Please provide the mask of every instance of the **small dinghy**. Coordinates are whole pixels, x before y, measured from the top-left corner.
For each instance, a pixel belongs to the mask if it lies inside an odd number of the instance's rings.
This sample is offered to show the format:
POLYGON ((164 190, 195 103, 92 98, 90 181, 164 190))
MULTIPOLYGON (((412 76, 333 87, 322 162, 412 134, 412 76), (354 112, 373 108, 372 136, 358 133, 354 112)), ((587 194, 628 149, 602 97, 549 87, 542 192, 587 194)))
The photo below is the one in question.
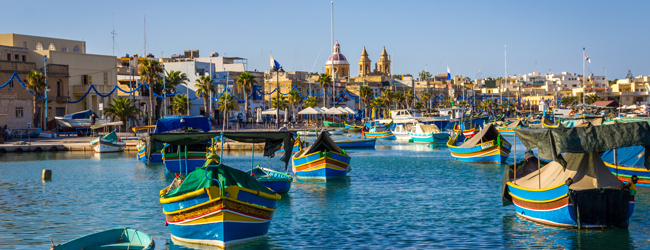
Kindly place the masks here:
POLYGON ((50 250, 75 250, 79 249, 92 250, 97 249, 108 250, 119 249, 142 250, 153 250, 155 247, 155 243, 152 237, 145 233, 139 230, 127 228, 116 228, 89 234, 55 246, 53 242, 50 250))
POLYGON ((255 178, 261 183, 276 193, 283 194, 289 192, 293 178, 288 174, 266 168, 263 168, 259 166, 245 172, 255 178))

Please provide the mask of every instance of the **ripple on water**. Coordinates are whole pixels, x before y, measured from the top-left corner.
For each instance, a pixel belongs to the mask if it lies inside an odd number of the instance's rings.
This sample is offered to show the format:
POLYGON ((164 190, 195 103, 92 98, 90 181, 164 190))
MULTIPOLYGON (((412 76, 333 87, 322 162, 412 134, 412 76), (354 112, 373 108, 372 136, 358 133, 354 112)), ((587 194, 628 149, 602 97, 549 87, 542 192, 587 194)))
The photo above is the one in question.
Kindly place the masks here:
MULTIPOLYGON (((629 229, 579 230, 548 227, 525 220, 515 215, 512 207, 502 207, 500 195, 503 166, 464 163, 453 161, 446 147, 398 142, 382 141, 377 150, 351 150, 353 170, 346 179, 329 182, 312 182, 295 180, 290 193, 282 196, 267 237, 247 244, 234 247, 234 249, 280 249, 325 248, 347 249, 366 248, 402 248, 411 249, 434 248, 569 248, 610 249, 648 248, 650 239, 649 221, 650 189, 639 188, 635 212, 631 219, 629 229)), ((28 249, 49 247, 49 236, 57 242, 63 242, 85 234, 114 227, 127 226, 147 232, 157 241, 157 249, 218 249, 213 247, 186 245, 171 242, 158 199, 158 192, 171 181, 172 175, 165 175, 161 164, 147 165, 137 161, 132 153, 105 154, 100 155, 89 152, 45 152, 0 155, 0 215, 6 220, 0 220, 0 248, 28 249), (53 169, 53 181, 44 182, 39 179, 43 168, 53 169)), ((224 157, 225 164, 241 169, 250 169, 250 154, 238 153, 224 157)), ((258 153, 254 162, 276 169, 285 169, 279 159, 264 159, 258 153)), ((518 142, 518 157, 523 156, 523 146, 518 142)))

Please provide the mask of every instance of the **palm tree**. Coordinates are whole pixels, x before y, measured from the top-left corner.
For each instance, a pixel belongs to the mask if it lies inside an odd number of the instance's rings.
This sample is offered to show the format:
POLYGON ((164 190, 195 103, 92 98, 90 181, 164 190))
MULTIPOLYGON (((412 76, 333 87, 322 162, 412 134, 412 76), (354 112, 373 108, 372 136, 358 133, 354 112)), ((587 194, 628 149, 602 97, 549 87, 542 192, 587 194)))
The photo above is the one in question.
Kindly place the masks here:
MULTIPOLYGON (((280 106, 279 110, 283 110, 287 108, 288 104, 287 97, 283 95, 280 95, 279 104, 280 106)), ((272 97, 272 108, 278 108, 278 101, 277 96, 273 96, 275 97, 272 97)))
POLYGON ((404 93, 405 100, 407 109, 410 109, 414 99, 416 98, 414 96, 412 90, 408 89, 410 90, 406 90, 404 93))
POLYGON ((204 101, 204 103, 205 117, 209 117, 210 110, 209 112, 210 97, 210 93, 216 93, 216 87, 213 83, 211 76, 200 76, 200 78, 195 80, 196 83, 195 86, 197 88, 196 92, 197 96, 202 97, 204 101))
POLYGON ((420 94, 420 97, 424 103, 426 108, 429 109, 429 102, 430 96, 428 92, 424 92, 420 94))
POLYGON ((420 101, 419 101, 415 103, 415 109, 419 112, 424 106, 424 104, 420 101))
POLYGON ((235 99, 234 98, 229 92, 225 92, 219 99, 219 109, 222 113, 224 118, 223 129, 224 130, 226 129, 227 117, 228 111, 230 111, 234 110, 235 99))
POLYGON ((246 111, 246 117, 250 117, 248 115, 248 99, 247 90, 250 88, 252 92, 253 86, 258 82, 255 80, 255 76, 251 75, 248 71, 244 71, 239 75, 237 80, 236 81, 237 84, 239 89, 243 89, 245 109, 246 111))
POLYGON ((187 95, 183 94, 178 94, 173 97, 173 98, 170 104, 174 113, 181 115, 186 114, 187 112, 187 105, 188 101, 187 99, 187 95))
MULTIPOLYGON (((384 107, 384 102, 385 102, 384 98, 380 97, 375 97, 370 104, 371 107, 376 109, 380 109, 380 108, 384 107)), ((369 117, 371 117, 370 115, 369 117)))
POLYGON ((310 107, 312 108, 317 107, 317 99, 311 95, 304 100, 304 106, 308 108, 310 107))
POLYGON ((393 96, 395 102, 398 109, 402 107, 404 104, 406 100, 406 98, 403 92, 401 91, 397 91, 393 96))
POLYGON ((289 97, 288 100, 290 104, 291 108, 291 115, 294 116, 293 111, 294 113, 294 105, 295 103, 299 103, 303 99, 299 92, 295 90, 293 90, 289 93, 289 97))
MULTIPOLYGON (((171 94, 175 92, 176 88, 179 84, 184 84, 189 81, 189 80, 185 73, 181 73, 180 71, 168 71, 170 72, 166 72, 166 74, 164 77, 164 87, 163 91, 165 91, 167 95, 171 94)), ((172 110, 171 105, 170 107, 166 107, 170 110, 172 110)))
POLYGON ((324 92, 323 99, 323 106, 326 106, 326 101, 327 97, 326 92, 327 87, 331 84, 332 80, 331 76, 325 73, 321 73, 317 81, 323 89, 323 94, 324 92))
POLYGON ((368 118, 369 107, 373 93, 372 88, 368 86, 362 86, 360 90, 360 101, 364 103, 365 113, 368 118))
POLYGON ((153 86, 154 84, 163 72, 163 68, 158 61, 145 58, 138 66, 138 72, 141 77, 142 81, 146 83, 149 87, 149 125, 153 125, 153 86))
POLYGON ((40 114, 41 112, 38 106, 37 98, 41 96, 41 92, 45 90, 46 85, 45 84, 45 76, 40 72, 33 70, 27 75, 27 81, 26 88, 33 92, 33 122, 34 126, 39 123, 40 119, 40 114))
POLYGON ((128 119, 130 119, 137 124, 139 124, 137 116, 142 114, 142 110, 139 109, 134 103, 134 101, 127 98, 123 98, 121 97, 118 99, 113 98, 111 103, 104 111, 106 115, 112 116, 112 119, 117 118, 123 122, 124 130, 125 132, 128 119))

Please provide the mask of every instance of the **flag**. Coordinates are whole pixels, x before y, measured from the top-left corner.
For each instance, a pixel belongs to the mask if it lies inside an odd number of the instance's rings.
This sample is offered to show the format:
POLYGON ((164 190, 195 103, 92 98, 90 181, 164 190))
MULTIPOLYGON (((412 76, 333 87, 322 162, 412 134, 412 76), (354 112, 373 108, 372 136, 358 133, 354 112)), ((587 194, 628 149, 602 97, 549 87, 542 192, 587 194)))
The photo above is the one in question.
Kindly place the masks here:
POLYGON ((270 58, 270 65, 272 69, 277 69, 281 67, 279 63, 275 60, 274 59, 271 55, 270 58))
POLYGON ((591 63, 590 57, 586 54, 585 48, 583 48, 584 60, 589 61, 587 62, 591 63))
POLYGON ((451 76, 449 67, 447 65, 447 80, 451 80, 451 76))

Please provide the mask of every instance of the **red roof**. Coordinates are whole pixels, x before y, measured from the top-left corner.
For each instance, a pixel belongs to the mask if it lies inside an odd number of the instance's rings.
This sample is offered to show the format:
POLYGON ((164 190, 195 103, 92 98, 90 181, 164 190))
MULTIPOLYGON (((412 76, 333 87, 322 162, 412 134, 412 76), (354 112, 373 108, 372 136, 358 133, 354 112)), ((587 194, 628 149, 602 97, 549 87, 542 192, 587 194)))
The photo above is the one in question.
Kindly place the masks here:
POLYGON ((614 107, 618 106, 618 103, 614 100, 611 100, 607 101, 597 101, 592 104, 598 107, 614 107))

